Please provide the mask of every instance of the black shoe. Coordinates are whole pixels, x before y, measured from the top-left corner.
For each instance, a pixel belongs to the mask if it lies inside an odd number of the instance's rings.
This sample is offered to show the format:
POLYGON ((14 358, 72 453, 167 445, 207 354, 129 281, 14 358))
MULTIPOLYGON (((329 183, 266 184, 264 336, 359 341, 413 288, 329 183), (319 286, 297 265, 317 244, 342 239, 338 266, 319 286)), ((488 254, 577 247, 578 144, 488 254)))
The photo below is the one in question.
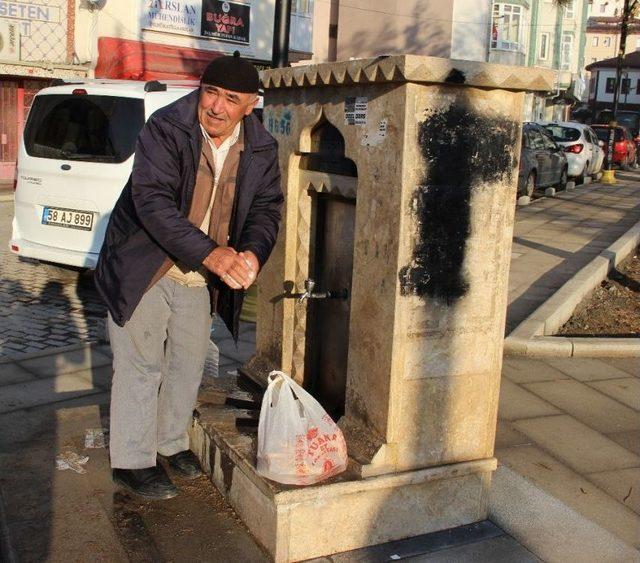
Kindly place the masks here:
POLYGON ((170 456, 165 456, 159 455, 166 460, 173 469, 184 478, 191 479, 195 478, 203 474, 199 461, 195 454, 190 450, 185 450, 170 456))
POLYGON ((114 482, 131 492, 146 499, 157 500, 173 498, 178 495, 178 490, 171 481, 164 468, 159 463, 154 467, 139 469, 126 469, 116 468, 112 470, 112 477, 114 482))

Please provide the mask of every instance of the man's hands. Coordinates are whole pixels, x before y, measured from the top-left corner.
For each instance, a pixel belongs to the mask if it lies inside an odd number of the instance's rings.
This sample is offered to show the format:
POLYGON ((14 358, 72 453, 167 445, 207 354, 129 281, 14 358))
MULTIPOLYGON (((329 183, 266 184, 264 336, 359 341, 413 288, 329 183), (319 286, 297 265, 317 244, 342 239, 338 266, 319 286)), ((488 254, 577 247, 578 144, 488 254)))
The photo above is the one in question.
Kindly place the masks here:
POLYGON ((248 251, 239 253, 230 247, 218 246, 204 259, 203 264, 207 269, 215 274, 232 289, 248 289, 256 279, 259 269, 259 263, 256 256, 252 252, 248 251))

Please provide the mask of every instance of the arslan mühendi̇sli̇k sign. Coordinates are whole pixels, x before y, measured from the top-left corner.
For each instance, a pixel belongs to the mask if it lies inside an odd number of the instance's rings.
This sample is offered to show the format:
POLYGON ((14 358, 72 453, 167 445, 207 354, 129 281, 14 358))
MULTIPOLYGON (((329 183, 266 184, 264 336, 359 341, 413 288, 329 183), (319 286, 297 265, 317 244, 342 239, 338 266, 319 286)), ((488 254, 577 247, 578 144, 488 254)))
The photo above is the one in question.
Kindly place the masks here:
POLYGON ((241 43, 250 44, 250 28, 251 6, 247 4, 217 0, 182 1, 176 0, 146 0, 141 3, 142 8, 141 27, 145 29, 241 43))

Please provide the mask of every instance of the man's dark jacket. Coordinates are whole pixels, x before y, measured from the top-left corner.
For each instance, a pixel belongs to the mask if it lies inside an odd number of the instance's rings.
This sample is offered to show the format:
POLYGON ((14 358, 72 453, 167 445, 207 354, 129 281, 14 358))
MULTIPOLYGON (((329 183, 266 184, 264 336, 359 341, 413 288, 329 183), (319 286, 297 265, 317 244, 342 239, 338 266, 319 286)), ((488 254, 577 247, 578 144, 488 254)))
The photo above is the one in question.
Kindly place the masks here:
MULTIPOLYGON (((201 268, 203 260, 218 245, 187 219, 192 199, 203 139, 197 115, 199 91, 195 91, 151 115, 138 138, 132 173, 111 215, 95 272, 96 285, 106 303, 114 321, 122 327, 130 318, 151 281, 167 257, 180 261, 195 270, 201 268)), ((282 195, 276 142, 252 113, 243 119, 244 131, 244 146, 238 166, 235 196, 229 231, 229 245, 238 251, 252 250, 262 267, 268 258, 275 243, 281 216, 282 195)), ((212 274, 209 278, 209 289, 218 288, 217 310, 232 334, 237 338, 239 318, 244 293, 230 289, 212 274)))

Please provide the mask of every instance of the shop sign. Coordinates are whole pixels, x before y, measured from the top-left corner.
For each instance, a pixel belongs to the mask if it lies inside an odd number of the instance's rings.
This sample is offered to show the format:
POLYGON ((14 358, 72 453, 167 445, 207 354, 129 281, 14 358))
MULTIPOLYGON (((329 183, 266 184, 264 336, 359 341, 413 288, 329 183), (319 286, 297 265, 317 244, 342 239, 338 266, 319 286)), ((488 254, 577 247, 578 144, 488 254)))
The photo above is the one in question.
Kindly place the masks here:
POLYGON ((250 40, 250 13, 251 7, 248 5, 219 0, 203 0, 201 36, 227 41, 231 41, 249 44, 250 40))
POLYGON ((142 5, 142 25, 143 29, 228 41, 238 42, 246 44, 250 44, 250 29, 251 5, 217 0, 194 0, 190 1, 172 0, 143 0, 142 5))

